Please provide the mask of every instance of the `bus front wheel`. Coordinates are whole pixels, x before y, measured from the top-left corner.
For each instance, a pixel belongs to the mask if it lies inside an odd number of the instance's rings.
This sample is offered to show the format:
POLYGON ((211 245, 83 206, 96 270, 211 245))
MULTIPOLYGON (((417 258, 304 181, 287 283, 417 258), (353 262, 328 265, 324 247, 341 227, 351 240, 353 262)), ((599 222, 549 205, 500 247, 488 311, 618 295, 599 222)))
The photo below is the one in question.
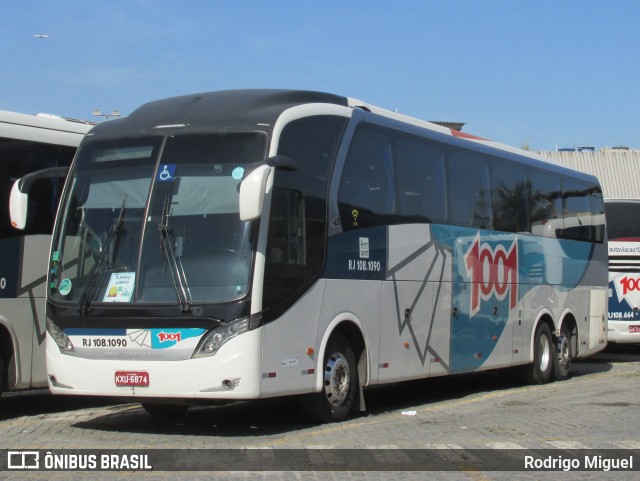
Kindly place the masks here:
POLYGON ((348 341, 342 335, 334 334, 329 341, 326 348, 323 365, 323 386, 321 392, 303 397, 303 408, 309 417, 318 422, 336 422, 345 419, 349 414, 357 397, 358 377, 354 352, 348 341))
POLYGON ((521 366, 520 373, 524 381, 530 384, 546 384, 550 379, 556 363, 557 352, 553 343, 550 328, 546 323, 542 322, 536 328, 533 346, 534 354, 533 364, 525 365, 521 366))

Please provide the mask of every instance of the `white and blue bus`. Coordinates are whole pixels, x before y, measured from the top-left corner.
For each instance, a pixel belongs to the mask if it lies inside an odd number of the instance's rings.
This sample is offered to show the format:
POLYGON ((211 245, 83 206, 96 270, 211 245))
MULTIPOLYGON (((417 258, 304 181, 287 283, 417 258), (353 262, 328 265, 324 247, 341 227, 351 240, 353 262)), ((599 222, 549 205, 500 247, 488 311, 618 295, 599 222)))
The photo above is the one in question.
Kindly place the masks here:
POLYGON ((150 102, 125 118, 98 124, 83 141, 66 183, 48 261, 47 336, 47 373, 53 394, 104 395, 140 401, 151 414, 177 413, 198 401, 254 399, 298 394, 311 416, 321 421, 343 420, 352 409, 364 409, 364 388, 390 382, 516 366, 526 379, 537 384, 568 377, 571 360, 601 350, 606 346, 607 252, 602 195, 596 179, 522 152, 336 95, 302 91, 256 90, 205 93, 150 102))
POLYGON ((56 211, 62 190, 65 174, 84 135, 93 126, 86 122, 43 114, 33 115, 4 111, 0 111, 0 197, 3 207, 0 211, 0 250, 2 254, 0 261, 0 392, 48 387, 45 368, 45 304, 47 259, 56 211), (19 178, 24 178, 31 188, 31 210, 18 231, 12 227, 8 210, 10 195, 14 182, 19 178))
POLYGON ((640 343, 640 200, 626 199, 606 199, 605 204, 609 241, 608 245, 609 259, 608 343, 640 343))

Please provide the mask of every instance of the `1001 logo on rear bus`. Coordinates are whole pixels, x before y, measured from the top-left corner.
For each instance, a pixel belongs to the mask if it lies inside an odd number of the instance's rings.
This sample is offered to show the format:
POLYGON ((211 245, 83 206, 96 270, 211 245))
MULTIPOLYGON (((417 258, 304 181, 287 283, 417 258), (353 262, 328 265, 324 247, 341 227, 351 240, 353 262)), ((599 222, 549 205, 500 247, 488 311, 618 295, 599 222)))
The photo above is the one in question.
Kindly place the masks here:
POLYGON ((470 310, 470 318, 479 312, 482 302, 494 298, 500 301, 509 296, 509 311, 517 306, 517 292, 518 260, 517 243, 515 239, 507 250, 504 245, 498 245, 493 248, 488 243, 481 243, 478 233, 464 256, 466 271, 471 283, 470 310))
POLYGON ((640 278, 635 278, 626 276, 618 281, 623 289, 623 295, 626 296, 629 292, 634 291, 640 291, 640 278))

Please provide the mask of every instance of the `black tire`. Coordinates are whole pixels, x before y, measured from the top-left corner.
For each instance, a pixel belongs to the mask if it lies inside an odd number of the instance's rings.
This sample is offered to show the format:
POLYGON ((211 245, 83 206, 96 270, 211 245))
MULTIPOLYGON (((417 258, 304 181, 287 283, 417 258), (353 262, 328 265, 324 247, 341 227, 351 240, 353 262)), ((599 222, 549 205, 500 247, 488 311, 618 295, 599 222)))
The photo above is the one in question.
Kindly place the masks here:
POLYGON ((536 329, 533 346, 534 354, 534 360, 532 364, 521 366, 520 371, 521 378, 526 382, 530 384, 545 384, 549 381, 554 370, 555 361, 557 356, 550 329, 546 323, 541 322, 536 329))
POLYGON ((336 422, 346 419, 354 406, 358 391, 358 375, 354 352, 348 341, 342 335, 334 334, 329 341, 326 348, 323 365, 323 388, 321 392, 302 397, 302 407, 308 417, 314 421, 324 423, 336 422))
POLYGON ((146 412, 160 419, 167 420, 178 419, 186 413, 189 408, 189 404, 184 404, 142 403, 142 406, 146 412))
POLYGON ((559 381, 564 380, 568 378, 570 373, 570 367, 573 355, 572 346, 572 334, 566 324, 563 324, 560 335, 556 341, 556 355, 554 359, 554 380, 559 381))

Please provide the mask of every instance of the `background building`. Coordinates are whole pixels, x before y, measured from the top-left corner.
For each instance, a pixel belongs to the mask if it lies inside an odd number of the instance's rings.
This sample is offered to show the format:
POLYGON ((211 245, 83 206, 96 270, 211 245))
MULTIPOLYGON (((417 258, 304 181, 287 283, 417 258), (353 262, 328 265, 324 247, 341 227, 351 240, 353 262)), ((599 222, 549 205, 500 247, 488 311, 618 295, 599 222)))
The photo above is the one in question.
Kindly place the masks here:
POLYGON ((573 169, 595 175, 601 182, 604 199, 640 199, 640 149, 631 149, 627 147, 621 147, 605 148, 597 150, 592 147, 577 147, 569 149, 560 149, 553 151, 535 151, 535 153, 548 157, 573 169))

